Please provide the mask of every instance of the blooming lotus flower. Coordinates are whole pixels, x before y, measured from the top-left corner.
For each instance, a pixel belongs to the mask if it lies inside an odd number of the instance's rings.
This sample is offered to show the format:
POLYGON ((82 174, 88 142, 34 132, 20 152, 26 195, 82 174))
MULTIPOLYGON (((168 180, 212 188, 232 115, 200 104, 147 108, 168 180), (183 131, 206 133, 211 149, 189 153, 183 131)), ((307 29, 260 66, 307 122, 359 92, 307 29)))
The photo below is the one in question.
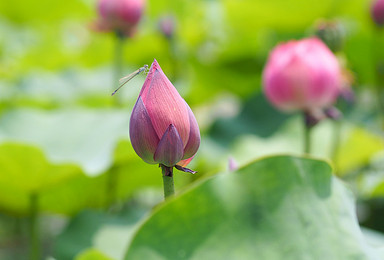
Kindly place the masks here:
POLYGON ((145 0, 99 0, 98 5, 98 10, 100 17, 96 25, 96 29, 100 31, 115 31, 122 35, 126 36, 130 36, 134 33, 135 28, 142 16, 143 11, 145 6, 145 0))
POLYGON ((146 162, 152 164, 159 164, 168 167, 174 167, 187 171, 184 167, 190 162, 200 146, 200 136, 198 124, 190 108, 163 72, 156 60, 154 60, 145 81, 131 115, 129 132, 132 145, 136 153, 146 162))
POLYGON ((373 2, 371 6, 371 16, 374 22, 379 26, 383 26, 384 24, 384 0, 377 0, 373 2))
POLYGON ((335 56, 322 41, 316 38, 310 38, 297 41, 292 41, 278 45, 272 52, 269 57, 267 64, 263 72, 263 79, 264 91, 269 101, 278 108, 284 111, 291 111, 300 110, 308 112, 317 112, 331 106, 335 102, 340 90, 340 67, 338 61, 335 56))

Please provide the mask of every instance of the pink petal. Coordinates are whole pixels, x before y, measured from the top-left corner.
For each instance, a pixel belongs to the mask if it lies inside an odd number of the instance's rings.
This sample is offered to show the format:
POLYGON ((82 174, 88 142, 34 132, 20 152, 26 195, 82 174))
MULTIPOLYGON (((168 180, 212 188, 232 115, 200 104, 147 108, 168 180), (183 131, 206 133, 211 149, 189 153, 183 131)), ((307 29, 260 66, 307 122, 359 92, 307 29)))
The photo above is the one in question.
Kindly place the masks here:
POLYGON ((189 158, 193 156, 197 151, 200 145, 200 136, 199 127, 197 123, 196 119, 192 111, 187 103, 185 101, 185 104, 188 110, 190 125, 190 129, 189 138, 187 143, 184 149, 184 154, 183 159, 189 158))
POLYGON ((153 127, 150 119, 144 104, 141 98, 139 97, 133 109, 132 114, 130 120, 130 137, 132 145, 136 153, 146 162, 152 164, 156 163, 153 158, 154 155, 159 142, 159 139, 153 127))
POLYGON ((163 72, 158 64, 156 59, 152 64, 148 75, 141 91, 140 95, 147 110, 154 128, 159 138, 161 138, 170 124, 174 125, 177 129, 184 146, 187 144, 189 138, 190 126, 190 121, 187 107, 185 106, 185 102, 163 72))
POLYGON ((191 158, 190 156, 190 158, 179 161, 177 164, 178 165, 182 167, 186 167, 191 161, 194 157, 193 155, 191 158))
POLYGON ((154 160, 158 163, 162 164, 168 167, 172 167, 183 158, 183 144, 181 139, 175 126, 171 124, 167 129, 164 134, 159 143, 154 156, 154 160))

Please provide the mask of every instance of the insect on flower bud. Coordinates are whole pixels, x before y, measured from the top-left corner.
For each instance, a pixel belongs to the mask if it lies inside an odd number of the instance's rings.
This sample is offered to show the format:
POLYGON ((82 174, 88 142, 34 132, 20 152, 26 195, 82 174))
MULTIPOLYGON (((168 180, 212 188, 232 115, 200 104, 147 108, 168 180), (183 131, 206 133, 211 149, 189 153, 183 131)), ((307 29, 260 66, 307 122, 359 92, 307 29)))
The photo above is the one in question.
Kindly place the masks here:
POLYGON ((335 101, 339 93, 340 85, 340 67, 338 61, 335 56, 322 41, 316 38, 310 38, 297 41, 292 41, 278 45, 271 53, 263 72, 263 79, 264 91, 268 100, 275 106, 284 111, 319 111, 332 105, 335 101))
POLYGON ((99 0, 98 4, 99 20, 95 23, 96 30, 101 31, 114 31, 124 36, 130 36, 135 32, 136 26, 140 20, 142 16, 144 10, 145 4, 145 0, 99 0))
POLYGON ((194 115, 189 107, 163 72, 156 60, 152 64, 136 103, 133 109, 130 121, 130 137, 132 145, 136 153, 146 162, 152 164, 160 164, 169 167, 175 167, 178 169, 193 172, 188 169, 184 168, 192 159, 199 147, 200 143, 200 134, 198 125, 194 115))

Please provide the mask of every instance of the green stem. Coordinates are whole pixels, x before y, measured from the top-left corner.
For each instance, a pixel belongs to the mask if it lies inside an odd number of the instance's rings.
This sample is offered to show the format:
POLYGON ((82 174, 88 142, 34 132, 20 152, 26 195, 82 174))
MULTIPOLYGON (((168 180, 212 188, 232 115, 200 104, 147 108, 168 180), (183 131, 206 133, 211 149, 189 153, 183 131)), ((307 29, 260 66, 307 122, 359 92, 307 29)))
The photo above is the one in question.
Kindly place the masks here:
MULTIPOLYGON (((115 34, 115 44, 114 65, 114 71, 113 86, 112 91, 113 91, 117 89, 119 85, 119 81, 122 76, 123 65, 124 43, 125 38, 121 33, 117 32, 115 34)), ((121 99, 120 101, 119 95, 114 95, 115 104, 120 105, 121 99)))
POLYGON ((376 84, 376 94, 377 104, 379 111, 379 116, 381 130, 382 128, 384 131, 384 102, 382 86, 381 86, 380 82, 377 81, 376 84))
POLYGON ((311 126, 308 124, 306 119, 306 115, 304 115, 304 121, 303 119, 304 125, 304 145, 303 149, 305 154, 310 154, 311 148, 311 132, 312 126, 311 126))
MULTIPOLYGON (((112 87, 112 91, 116 90, 119 85, 119 80, 122 76, 123 62, 123 54, 124 40, 125 38, 123 34, 117 31, 116 30, 115 37, 115 43, 114 66, 114 74, 112 87)), ((116 199, 116 187, 118 180, 117 173, 114 168, 107 174, 106 185, 107 183, 106 192, 106 209, 110 209, 111 206, 115 203, 116 199)), ((120 106, 121 102, 119 95, 115 95, 113 98, 115 105, 120 106)))
POLYGON ((373 33, 373 37, 372 42, 373 43, 372 50, 372 54, 374 62, 375 72, 375 83, 374 81, 375 86, 377 105, 379 112, 380 127, 384 130, 384 99, 383 95, 384 81, 384 68, 383 53, 377 50, 381 50, 381 48, 383 41, 380 35, 382 31, 378 28, 377 27, 373 33))
POLYGON ((335 166, 336 174, 338 171, 338 154, 340 145, 341 131, 341 121, 339 120, 337 120, 333 122, 333 129, 332 144, 331 157, 333 162, 335 166))
POLYGON ((173 172, 173 168, 162 165, 160 165, 162 169, 163 181, 164 193, 164 197, 165 199, 175 193, 174 187, 173 172))
POLYGON ((179 75, 179 69, 178 65, 177 50, 175 42, 174 37, 168 39, 169 52, 170 56, 170 60, 172 67, 172 71, 171 82, 173 82, 177 80, 179 75))
MULTIPOLYGON (((22 222, 20 217, 14 217, 13 220, 13 235, 14 233, 13 239, 15 239, 16 243, 16 245, 18 245, 23 242, 20 241, 23 241, 24 243, 24 235, 22 226, 22 222)), ((24 254, 20 252, 20 250, 18 246, 14 246, 13 248, 12 246, 12 252, 11 256, 14 257, 11 259, 20 259, 24 254)))
POLYGON ((40 253, 39 232, 39 227, 38 210, 39 212, 38 203, 38 194, 34 193, 32 193, 29 198, 30 214, 30 218, 29 235, 30 237, 29 242, 30 246, 29 259, 32 260, 36 260, 40 259, 40 253))
POLYGON ((112 167, 110 171, 107 174, 107 179, 106 177, 107 182, 106 191, 106 210, 112 210, 113 207, 117 200, 117 194, 116 189, 117 191, 118 173, 118 168, 116 167, 112 167))

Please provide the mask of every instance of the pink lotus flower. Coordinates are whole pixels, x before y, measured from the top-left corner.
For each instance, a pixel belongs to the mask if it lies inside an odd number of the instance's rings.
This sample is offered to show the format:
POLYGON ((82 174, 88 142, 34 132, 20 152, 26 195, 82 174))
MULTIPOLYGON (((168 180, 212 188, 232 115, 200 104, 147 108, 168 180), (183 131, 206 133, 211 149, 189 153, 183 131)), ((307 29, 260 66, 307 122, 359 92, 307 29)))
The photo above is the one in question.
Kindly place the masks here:
POLYGON ((371 15, 374 22, 379 26, 383 26, 384 24, 384 0, 377 0, 373 2, 371 6, 371 15))
POLYGON ((152 164, 161 164, 170 167, 176 166, 178 168, 186 166, 192 159, 199 147, 200 143, 200 136, 198 124, 190 108, 171 83, 163 72, 156 60, 154 60, 149 71, 136 103, 133 109, 130 121, 130 137, 132 145, 137 154, 146 162, 152 164))
POLYGON ((125 36, 131 36, 135 30, 136 26, 140 20, 145 6, 145 0, 99 0, 98 5, 98 9, 100 17, 95 26, 97 30, 102 31, 114 31, 125 36))
POLYGON ((263 73, 263 79, 264 91, 270 102, 278 108, 284 111, 291 111, 300 110, 310 112, 318 111, 330 106, 335 102, 340 90, 340 67, 338 61, 335 56, 322 41, 316 38, 310 38, 297 41, 292 41, 278 45, 272 52, 263 73))

